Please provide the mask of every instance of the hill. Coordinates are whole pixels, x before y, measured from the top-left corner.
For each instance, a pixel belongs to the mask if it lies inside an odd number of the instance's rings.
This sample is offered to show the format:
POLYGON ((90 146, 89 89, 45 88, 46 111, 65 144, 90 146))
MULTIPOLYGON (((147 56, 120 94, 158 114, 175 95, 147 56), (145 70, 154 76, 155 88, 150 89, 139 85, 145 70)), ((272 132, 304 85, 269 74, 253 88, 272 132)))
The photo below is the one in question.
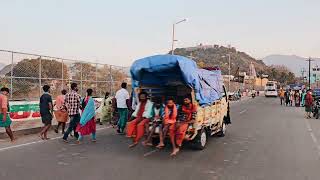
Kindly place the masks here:
MULTIPOLYGON (((308 58, 298 56, 294 55, 270 55, 264 58, 263 57, 263 62, 267 65, 283 65, 287 67, 297 76, 301 76, 301 70, 304 68, 306 71, 308 68, 308 64, 306 61, 308 58)), ((315 60, 320 60, 320 58, 315 58, 315 60)), ((314 65, 317 63, 312 62, 313 66, 314 65)))
POLYGON ((257 60, 244 52, 237 51, 234 47, 231 48, 222 46, 214 45, 208 45, 206 46, 202 45, 198 45, 200 46, 185 48, 179 48, 175 49, 174 54, 183 56, 188 57, 196 61, 200 67, 209 66, 219 66, 221 69, 223 74, 228 74, 228 68, 229 62, 227 54, 230 54, 231 60, 231 74, 235 74, 238 68, 241 71, 248 73, 250 63, 253 63, 256 70, 257 74, 266 73, 268 66, 264 64, 264 62, 260 60, 257 60))

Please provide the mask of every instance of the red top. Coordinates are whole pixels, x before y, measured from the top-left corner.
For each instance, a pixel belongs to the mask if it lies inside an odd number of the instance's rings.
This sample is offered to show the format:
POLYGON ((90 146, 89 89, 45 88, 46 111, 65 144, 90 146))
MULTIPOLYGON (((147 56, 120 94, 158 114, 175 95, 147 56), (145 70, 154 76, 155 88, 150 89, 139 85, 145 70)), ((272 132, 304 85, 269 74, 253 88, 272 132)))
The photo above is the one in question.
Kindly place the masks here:
POLYGON ((139 110, 137 114, 137 118, 141 118, 142 117, 145 110, 146 102, 145 100, 145 102, 141 102, 139 110))
POLYGON ((311 94, 309 93, 307 93, 305 103, 306 106, 312 106, 313 102, 313 99, 311 94))

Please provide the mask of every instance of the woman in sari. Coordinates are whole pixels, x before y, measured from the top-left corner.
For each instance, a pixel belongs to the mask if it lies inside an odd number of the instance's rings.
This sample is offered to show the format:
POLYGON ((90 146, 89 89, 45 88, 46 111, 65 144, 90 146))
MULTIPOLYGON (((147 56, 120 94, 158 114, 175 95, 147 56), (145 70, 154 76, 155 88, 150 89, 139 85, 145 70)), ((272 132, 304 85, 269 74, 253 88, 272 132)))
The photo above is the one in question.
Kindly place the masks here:
POLYGON ((308 90, 306 96, 305 100, 305 104, 306 118, 309 119, 311 118, 311 115, 313 103, 313 99, 311 90, 308 90))
POLYGON ((300 95, 299 91, 295 91, 294 97, 295 101, 295 106, 298 107, 300 106, 300 95))
POLYGON ((79 134, 78 140, 77 142, 79 145, 82 141, 84 136, 87 135, 91 134, 92 136, 92 142, 96 142, 96 132, 95 113, 95 107, 93 98, 91 97, 93 92, 93 90, 92 89, 88 89, 87 92, 87 96, 83 99, 82 104, 82 113, 81 117, 80 122, 77 126, 76 130, 79 134))
POLYGON ((62 90, 60 95, 56 97, 55 106, 55 112, 54 110, 55 117, 58 122, 58 124, 55 130, 56 133, 60 132, 59 131, 59 127, 62 126, 62 134, 66 133, 65 132, 65 129, 66 123, 68 120, 68 113, 64 105, 65 96, 67 92, 66 90, 62 90))
POLYGON ((102 111, 101 122, 104 122, 109 121, 111 125, 112 114, 113 110, 112 105, 112 97, 111 97, 109 92, 106 92, 105 97, 103 100, 102 105, 102 111))

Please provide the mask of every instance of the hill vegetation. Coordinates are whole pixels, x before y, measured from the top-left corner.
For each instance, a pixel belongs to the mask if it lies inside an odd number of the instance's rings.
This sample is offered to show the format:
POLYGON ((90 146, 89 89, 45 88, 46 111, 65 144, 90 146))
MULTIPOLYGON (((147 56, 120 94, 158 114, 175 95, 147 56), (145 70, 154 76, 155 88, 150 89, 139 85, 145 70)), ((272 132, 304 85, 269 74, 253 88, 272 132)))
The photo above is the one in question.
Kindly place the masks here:
POLYGON ((216 45, 198 45, 200 46, 184 48, 179 48, 175 49, 174 54, 183 56, 188 57, 196 61, 199 67, 212 67, 219 66, 221 69, 223 74, 228 74, 228 70, 229 62, 228 55, 230 55, 231 61, 230 59, 231 73, 232 75, 236 75, 238 71, 245 72, 249 73, 249 65, 252 63, 254 66, 258 77, 262 75, 262 74, 269 75, 269 79, 278 81, 283 84, 294 83, 295 79, 294 73, 291 72, 287 67, 278 65, 276 66, 267 66, 262 60, 258 60, 252 57, 246 53, 238 51, 232 47, 227 47, 216 45))

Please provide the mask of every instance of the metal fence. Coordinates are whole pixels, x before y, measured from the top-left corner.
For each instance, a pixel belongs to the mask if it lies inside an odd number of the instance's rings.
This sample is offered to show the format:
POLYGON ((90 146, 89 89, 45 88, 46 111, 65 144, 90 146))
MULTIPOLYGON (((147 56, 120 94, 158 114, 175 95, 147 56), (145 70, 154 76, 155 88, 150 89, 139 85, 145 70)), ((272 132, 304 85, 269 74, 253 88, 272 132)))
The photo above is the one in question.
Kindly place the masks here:
POLYGON ((37 100, 42 93, 42 86, 46 84, 51 86, 51 94, 55 97, 60 94, 61 89, 69 89, 72 82, 78 83, 79 93, 83 96, 85 95, 86 89, 91 88, 94 90, 94 95, 98 97, 103 97, 106 91, 112 94, 118 89, 123 81, 129 82, 128 68, 126 67, 115 66, 106 64, 93 63, 75 60, 28 53, 17 52, 5 50, 0 50, 0 87, 6 87, 10 88, 10 100, 37 100))

